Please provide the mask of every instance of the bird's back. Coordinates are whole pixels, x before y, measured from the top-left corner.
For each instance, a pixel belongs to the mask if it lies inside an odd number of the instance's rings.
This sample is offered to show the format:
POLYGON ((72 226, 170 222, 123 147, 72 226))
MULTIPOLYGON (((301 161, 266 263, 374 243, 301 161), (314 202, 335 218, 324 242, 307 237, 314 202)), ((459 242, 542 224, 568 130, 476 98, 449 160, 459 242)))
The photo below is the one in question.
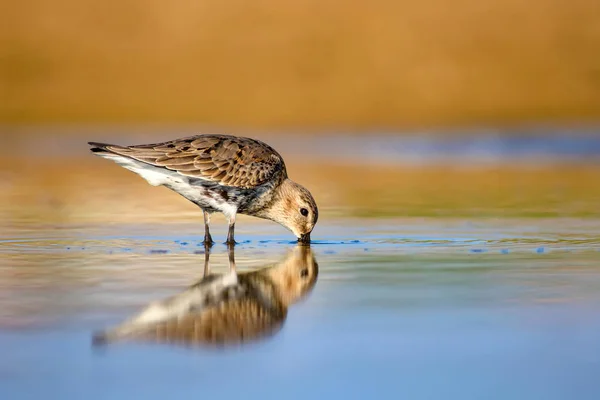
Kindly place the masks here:
POLYGON ((227 215, 242 213, 253 215, 267 205, 270 200, 269 194, 288 177, 282 156, 264 142, 249 138, 217 134, 204 134, 158 143, 127 146, 90 142, 92 152, 99 156, 109 159, 141 176, 153 186, 163 185, 173 190, 199 206, 204 210, 210 212, 220 211, 227 215))
POLYGON ((265 143, 255 139, 217 134, 203 134, 160 143, 124 146, 90 142, 92 152, 107 158, 118 156, 127 158, 153 166, 176 172, 183 176, 200 179, 215 184, 240 188, 253 188, 269 182, 276 184, 288 177, 282 156, 270 146, 265 143))

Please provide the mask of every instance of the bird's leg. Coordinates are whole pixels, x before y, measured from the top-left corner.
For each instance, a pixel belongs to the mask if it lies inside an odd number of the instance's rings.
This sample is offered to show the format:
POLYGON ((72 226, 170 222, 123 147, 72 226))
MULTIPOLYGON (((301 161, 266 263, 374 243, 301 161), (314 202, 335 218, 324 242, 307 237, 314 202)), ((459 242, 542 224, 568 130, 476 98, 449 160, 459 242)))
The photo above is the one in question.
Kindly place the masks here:
POLYGON ((213 245, 213 240, 210 234, 209 228, 210 220, 210 214, 206 211, 203 210, 204 222, 205 226, 205 230, 204 243, 205 247, 209 247, 213 245))
POLYGON ((204 247, 205 249, 205 251, 204 256, 205 254, 204 261, 204 270, 203 277, 206 277, 210 272, 209 260, 210 256, 210 246, 205 243, 204 247))
POLYGON ((231 245, 235 245, 236 243, 234 239, 234 235, 235 217, 236 219, 235 214, 230 217, 229 218, 229 226, 226 244, 231 245))
POLYGON ((227 246, 228 248, 228 252, 229 266, 230 272, 234 272, 236 271, 236 267, 234 255, 234 250, 235 246, 233 244, 229 244, 229 242, 227 246))

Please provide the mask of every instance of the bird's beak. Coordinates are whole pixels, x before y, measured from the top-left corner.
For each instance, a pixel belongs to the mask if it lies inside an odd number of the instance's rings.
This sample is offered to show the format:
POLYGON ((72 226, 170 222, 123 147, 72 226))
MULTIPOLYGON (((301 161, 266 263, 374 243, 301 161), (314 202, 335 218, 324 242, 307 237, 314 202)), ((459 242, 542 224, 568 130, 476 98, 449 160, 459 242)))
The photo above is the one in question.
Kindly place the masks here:
POLYGON ((310 244, 310 232, 308 233, 303 234, 298 238, 298 242, 305 244, 310 244))

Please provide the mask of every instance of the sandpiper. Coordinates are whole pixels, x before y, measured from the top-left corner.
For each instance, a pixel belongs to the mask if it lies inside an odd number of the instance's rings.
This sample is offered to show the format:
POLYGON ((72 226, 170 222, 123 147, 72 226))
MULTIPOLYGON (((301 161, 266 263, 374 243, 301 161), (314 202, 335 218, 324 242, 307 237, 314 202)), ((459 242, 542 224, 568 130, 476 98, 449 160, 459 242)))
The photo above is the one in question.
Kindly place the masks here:
POLYGON ((166 342, 189 345, 233 345, 265 338, 275 334, 282 326, 286 318, 289 306, 306 297, 312 290, 316 283, 318 274, 318 265, 309 246, 297 245, 284 260, 275 265, 254 271, 237 273, 233 264, 233 247, 230 247, 230 272, 223 274, 209 274, 208 261, 208 250, 205 255, 205 275, 201 280, 180 293, 166 299, 153 302, 135 316, 115 327, 93 334, 93 345, 104 345, 115 341, 128 340, 158 342, 166 342))
POLYGON ((200 207, 203 211, 205 228, 204 244, 212 245, 213 241, 209 231, 210 213, 222 212, 228 220, 229 227, 226 244, 235 244, 234 233, 236 214, 243 214, 275 221, 288 229, 303 243, 310 243, 310 234, 318 220, 318 210, 315 200, 308 190, 288 178, 285 164, 282 157, 272 147, 255 139, 218 134, 202 134, 161 143, 127 146, 90 142, 92 152, 99 156, 109 159, 141 176, 154 186, 164 185, 200 207))

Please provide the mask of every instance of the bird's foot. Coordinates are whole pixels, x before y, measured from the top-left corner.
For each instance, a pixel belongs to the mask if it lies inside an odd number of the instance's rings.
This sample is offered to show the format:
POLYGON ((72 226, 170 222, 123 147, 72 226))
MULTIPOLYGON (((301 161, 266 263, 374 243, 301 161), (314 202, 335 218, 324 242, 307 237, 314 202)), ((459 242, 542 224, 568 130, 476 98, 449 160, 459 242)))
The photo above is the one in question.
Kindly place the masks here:
POLYGON ((206 235, 205 235, 203 243, 205 247, 213 247, 211 246, 215 243, 214 242, 210 234, 206 235))

